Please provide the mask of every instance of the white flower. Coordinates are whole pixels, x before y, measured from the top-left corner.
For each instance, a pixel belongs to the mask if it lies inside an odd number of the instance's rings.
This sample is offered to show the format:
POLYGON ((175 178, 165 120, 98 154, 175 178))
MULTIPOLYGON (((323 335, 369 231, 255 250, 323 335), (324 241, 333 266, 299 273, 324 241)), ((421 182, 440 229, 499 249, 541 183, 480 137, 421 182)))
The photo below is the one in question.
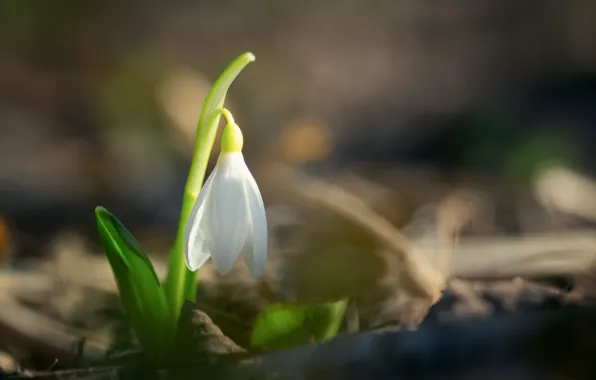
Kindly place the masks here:
POLYGON ((254 276, 260 276, 264 270, 267 252, 267 223, 263 200, 257 185, 244 160, 242 153, 242 135, 236 124, 228 124, 225 128, 222 137, 222 149, 216 166, 202 188, 190 215, 185 232, 185 257, 188 268, 192 271, 197 271, 211 256, 219 273, 223 275, 229 271, 237 259, 241 255, 254 276))

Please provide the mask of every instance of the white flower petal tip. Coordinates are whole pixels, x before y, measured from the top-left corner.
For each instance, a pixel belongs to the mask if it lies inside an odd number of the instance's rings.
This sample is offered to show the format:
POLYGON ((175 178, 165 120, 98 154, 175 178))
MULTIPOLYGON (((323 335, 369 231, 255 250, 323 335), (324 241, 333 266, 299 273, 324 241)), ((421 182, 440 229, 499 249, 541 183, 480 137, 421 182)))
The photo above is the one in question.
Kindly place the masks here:
POLYGON ((224 275, 229 272, 237 259, 241 254, 254 276, 259 277, 263 273, 267 255, 267 224, 264 204, 259 189, 240 152, 221 153, 217 165, 205 183, 194 205, 186 227, 184 244, 186 265, 192 271, 198 270, 211 256, 219 274, 224 275))

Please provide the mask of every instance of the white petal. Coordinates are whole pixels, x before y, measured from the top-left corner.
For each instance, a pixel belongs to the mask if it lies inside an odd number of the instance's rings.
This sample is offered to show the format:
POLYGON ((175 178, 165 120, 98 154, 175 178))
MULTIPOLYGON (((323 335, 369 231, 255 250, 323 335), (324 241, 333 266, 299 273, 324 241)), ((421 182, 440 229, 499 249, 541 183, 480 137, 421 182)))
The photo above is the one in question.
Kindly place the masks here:
POLYGON ((214 179, 217 173, 217 166, 212 172, 203 186, 195 202, 185 229, 184 244, 184 250, 186 265, 191 271, 195 271, 201 267, 209 258, 210 254, 204 241, 204 232, 200 230, 201 222, 205 214, 205 203, 210 196, 214 179))
POLYGON ((199 233, 197 237, 196 242, 191 255, 192 259, 193 260, 187 261, 187 265, 191 271, 195 271, 205 264, 211 256, 206 244, 203 233, 199 233))
POLYGON ((254 263, 253 260, 253 252, 252 227, 251 225, 251 229, 248 234, 247 238, 243 247, 241 251, 241 255, 247 266, 251 272, 252 274, 253 272, 254 263))
POLYGON ((246 247, 243 251, 243 258, 249 268, 255 277, 260 277, 264 270, 266 264, 268 239, 267 234, 267 223, 264 205, 259 189, 250 171, 246 167, 245 172, 244 190, 249 210, 249 214, 252 233, 247 240, 248 244, 252 243, 252 246, 246 247))
POLYGON ((230 270, 237 259, 249 233, 250 227, 248 220, 249 209, 244 195, 243 178, 244 161, 241 153, 221 154, 218 164, 218 173, 214 180, 212 194, 206 205, 204 222, 209 224, 204 229, 208 247, 217 270, 221 275, 225 274, 230 270))

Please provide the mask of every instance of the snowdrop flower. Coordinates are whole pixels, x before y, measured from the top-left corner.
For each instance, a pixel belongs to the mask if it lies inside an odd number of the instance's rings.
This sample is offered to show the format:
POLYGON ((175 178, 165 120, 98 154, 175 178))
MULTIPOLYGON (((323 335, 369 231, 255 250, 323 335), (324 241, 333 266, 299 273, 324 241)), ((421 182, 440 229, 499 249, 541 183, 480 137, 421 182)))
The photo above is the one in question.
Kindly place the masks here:
POLYGON ((211 257, 215 263, 216 269, 221 275, 226 274, 241 254, 252 273, 257 277, 261 275, 265 266, 267 250, 267 223, 263 200, 257 185, 244 160, 242 152, 243 138, 241 130, 234 122, 230 113, 224 110, 224 114, 229 120, 223 131, 221 139, 221 151, 216 166, 202 188, 190 215, 185 232, 185 256, 187 267, 192 271, 196 271, 211 257))

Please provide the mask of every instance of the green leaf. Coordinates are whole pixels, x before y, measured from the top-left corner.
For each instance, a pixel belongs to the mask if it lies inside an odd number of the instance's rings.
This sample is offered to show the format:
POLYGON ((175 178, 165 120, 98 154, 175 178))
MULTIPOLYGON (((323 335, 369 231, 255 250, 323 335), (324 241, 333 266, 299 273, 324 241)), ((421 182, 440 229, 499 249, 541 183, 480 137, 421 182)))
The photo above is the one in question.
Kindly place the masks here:
POLYGON ((165 350, 173 338, 175 326, 170 314, 167 301, 157 275, 152 264, 143 249, 140 245, 118 219, 103 207, 97 207, 95 210, 96 218, 100 239, 116 280, 124 308, 142 345, 148 352, 155 353, 165 350))
POLYGON ((308 307, 302 305, 276 304, 268 307, 259 313, 255 321, 255 325, 251 337, 251 345, 256 348, 271 350, 290 348, 299 345, 308 343, 310 339, 308 327, 305 323, 307 319, 308 307))
POLYGON ((269 306, 258 314, 252 334, 251 345, 256 348, 271 350, 284 349, 309 343, 313 340, 317 342, 323 342, 337 335, 342 324, 348 301, 345 299, 337 301, 314 305, 296 304, 277 304, 269 306))
POLYGON ((342 325, 348 302, 346 299, 318 305, 309 308, 308 313, 312 327, 312 333, 316 342, 322 342, 332 338, 337 335, 342 325))

